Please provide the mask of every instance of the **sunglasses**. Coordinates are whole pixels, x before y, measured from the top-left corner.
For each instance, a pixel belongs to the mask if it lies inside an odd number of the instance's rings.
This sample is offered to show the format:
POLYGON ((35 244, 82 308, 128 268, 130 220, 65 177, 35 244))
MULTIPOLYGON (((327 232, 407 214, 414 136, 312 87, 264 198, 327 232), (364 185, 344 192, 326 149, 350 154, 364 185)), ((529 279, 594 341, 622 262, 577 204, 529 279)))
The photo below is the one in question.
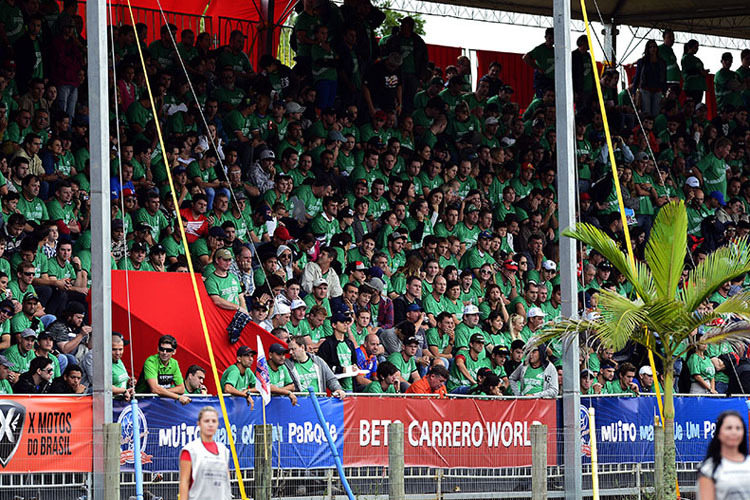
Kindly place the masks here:
POLYGON ((33 276, 36 274, 33 272, 23 272, 23 275, 26 276, 33 276))
POLYGON ((170 347, 168 348, 163 347, 159 347, 159 352, 172 353, 176 350, 175 349, 170 347))
POLYGON ((50 368, 42 370, 46 373, 52 373, 54 372, 54 368, 50 368))

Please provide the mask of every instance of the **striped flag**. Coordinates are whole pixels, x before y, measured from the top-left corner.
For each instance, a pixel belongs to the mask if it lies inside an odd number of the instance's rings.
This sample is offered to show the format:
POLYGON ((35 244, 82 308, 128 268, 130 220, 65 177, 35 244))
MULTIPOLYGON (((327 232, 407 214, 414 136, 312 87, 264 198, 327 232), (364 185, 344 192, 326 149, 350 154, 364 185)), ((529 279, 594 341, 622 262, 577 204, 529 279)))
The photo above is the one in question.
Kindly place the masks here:
POLYGON ((264 406, 270 402, 271 398, 271 385, 268 364, 262 344, 260 336, 257 336, 257 347, 258 355, 256 365, 256 387, 263 399, 264 406))

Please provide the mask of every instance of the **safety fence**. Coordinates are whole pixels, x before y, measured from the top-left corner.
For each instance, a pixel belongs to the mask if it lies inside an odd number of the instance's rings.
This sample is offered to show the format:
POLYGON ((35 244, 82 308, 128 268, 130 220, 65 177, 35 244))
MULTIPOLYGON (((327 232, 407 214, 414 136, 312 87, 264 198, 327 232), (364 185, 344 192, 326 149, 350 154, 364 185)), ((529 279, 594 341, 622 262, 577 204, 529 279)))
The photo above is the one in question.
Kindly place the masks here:
MULTIPOLYGON (((386 498, 390 487, 388 426, 395 421, 403 424, 403 451, 399 456, 405 466, 404 478, 406 498, 529 498, 534 466, 545 468, 548 498, 560 498, 564 492, 563 440, 560 401, 523 398, 450 398, 353 396, 341 401, 334 398, 320 398, 323 413, 356 498, 386 498), (530 428, 536 424, 546 425, 545 454, 536 457, 530 428)), ((41 499, 90 498, 92 444, 91 397, 5 397, 0 398, 1 423, 13 431, 0 431, 0 498, 41 499)), ((590 430, 583 416, 590 407, 595 408, 601 498, 653 498, 654 466, 654 397, 582 397, 583 498, 592 487, 589 460, 590 430)), ((295 408, 287 398, 274 398, 265 410, 266 422, 271 426, 272 444, 269 457, 273 498, 328 498, 344 495, 322 428, 307 397, 301 397, 295 408)), ((180 449, 197 436, 197 412, 206 405, 219 407, 217 397, 198 397, 185 407, 172 400, 142 397, 136 413, 141 429, 141 458, 146 497, 176 498, 180 449)), ((718 413, 731 408, 748 415, 745 398, 677 397, 675 435, 681 493, 688 498, 694 490, 696 464, 703 458, 718 413)), ((246 490, 251 494, 255 485, 256 426, 263 423, 262 403, 258 398, 252 411, 243 398, 227 398, 226 403, 246 490)), ((130 405, 115 401, 114 420, 121 425, 120 452, 122 499, 134 494, 133 415, 130 405)), ((216 440, 227 443, 227 432, 222 424, 216 440)))

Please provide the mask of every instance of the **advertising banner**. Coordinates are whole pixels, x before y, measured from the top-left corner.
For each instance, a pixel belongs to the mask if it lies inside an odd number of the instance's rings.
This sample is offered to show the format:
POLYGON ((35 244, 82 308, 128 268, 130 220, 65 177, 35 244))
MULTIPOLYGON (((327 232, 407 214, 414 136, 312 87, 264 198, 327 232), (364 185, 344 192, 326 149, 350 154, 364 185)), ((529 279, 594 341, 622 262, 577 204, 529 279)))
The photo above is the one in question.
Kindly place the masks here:
POLYGON ((403 423, 405 432, 404 443, 405 465, 450 468, 489 468, 531 465, 530 426, 536 423, 548 425, 548 465, 556 465, 555 443, 556 439, 556 402, 552 400, 496 400, 412 398, 404 399, 363 397, 346 399, 344 403, 344 426, 346 430, 344 445, 344 465, 352 466, 388 465, 388 424, 398 421, 403 423))
POLYGON ((73 397, 69 396, 32 396, 14 395, 12 396, 0 396, 0 473, 37 472, 84 472, 91 471, 93 466, 92 443, 92 398, 88 396, 73 397))
MULTIPOLYGON (((229 446, 218 397, 204 398, 194 398, 192 403, 183 406, 176 401, 162 398, 144 398, 139 400, 137 411, 140 425, 141 441, 141 460, 144 470, 158 472, 179 470, 179 455, 183 446, 198 437, 197 416, 203 406, 213 406, 219 413, 219 428, 215 440, 229 446)), ((327 468, 335 465, 322 428, 318 422, 311 400, 300 396, 297 407, 292 407, 288 398, 273 398, 266 408, 266 422, 273 426, 272 458, 274 467, 293 468, 327 468)), ((228 397, 225 400, 233 437, 239 458, 241 468, 252 468, 254 463, 254 426, 263 423, 261 398, 254 398, 255 409, 251 411, 244 398, 228 397)), ((133 451, 133 412, 129 403, 115 401, 114 421, 121 423, 121 465, 123 470, 132 470, 134 462, 133 451)), ((340 455, 343 449, 343 413, 341 401, 335 398, 320 398, 319 402, 331 434, 340 455)))
MULTIPOLYGON (((589 407, 595 408, 598 458, 599 463, 629 463, 654 461, 654 417, 659 415, 655 396, 632 397, 581 398, 582 439, 584 460, 590 455, 586 453, 589 443, 589 421, 587 412, 589 407)), ((720 413, 727 410, 736 410, 742 415, 747 426, 748 416, 748 407, 745 398, 675 397, 675 432, 677 462, 700 462, 705 456, 707 447, 713 435, 715 422, 720 413)))

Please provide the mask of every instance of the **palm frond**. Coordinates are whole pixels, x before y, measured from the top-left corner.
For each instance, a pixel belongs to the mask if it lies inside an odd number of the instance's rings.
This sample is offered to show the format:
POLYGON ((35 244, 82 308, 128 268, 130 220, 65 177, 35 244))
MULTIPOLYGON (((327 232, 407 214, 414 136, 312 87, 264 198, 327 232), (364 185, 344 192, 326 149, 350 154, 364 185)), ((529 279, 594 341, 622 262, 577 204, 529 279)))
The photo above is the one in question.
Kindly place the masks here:
POLYGON ((603 290, 599 294, 601 316, 597 322, 598 324, 596 336, 607 339, 607 344, 616 350, 622 349, 642 328, 647 319, 648 311, 641 300, 632 301, 615 293, 603 290))
POLYGON ((740 276, 750 271, 750 247, 747 238, 742 238, 728 246, 722 247, 711 253, 689 273, 687 283, 679 295, 684 303, 687 311, 695 311, 699 305, 724 283, 740 276))
POLYGON ((746 321, 736 321, 721 327, 710 328, 701 338, 700 342, 708 344, 718 344, 728 342, 736 352, 744 352, 750 339, 750 322, 746 321))
POLYGON ((724 317, 733 315, 738 316, 746 320, 750 320, 750 291, 744 291, 728 298, 725 302, 714 308, 713 313, 724 317))
POLYGON ((562 233, 563 236, 570 237, 582 242, 601 253, 611 264, 633 284, 635 292, 646 300, 650 300, 653 296, 653 292, 648 288, 644 287, 644 281, 638 279, 636 272, 645 271, 645 266, 640 267, 636 265, 636 271, 632 268, 627 257, 618 246, 616 242, 605 233, 592 225, 584 223, 579 223, 572 227, 566 228, 562 233))
POLYGON ((645 250, 645 259, 653 276, 656 289, 660 298, 670 300, 675 299, 684 264, 687 248, 686 241, 688 224, 686 211, 683 201, 667 203, 659 211, 655 219, 645 250))

